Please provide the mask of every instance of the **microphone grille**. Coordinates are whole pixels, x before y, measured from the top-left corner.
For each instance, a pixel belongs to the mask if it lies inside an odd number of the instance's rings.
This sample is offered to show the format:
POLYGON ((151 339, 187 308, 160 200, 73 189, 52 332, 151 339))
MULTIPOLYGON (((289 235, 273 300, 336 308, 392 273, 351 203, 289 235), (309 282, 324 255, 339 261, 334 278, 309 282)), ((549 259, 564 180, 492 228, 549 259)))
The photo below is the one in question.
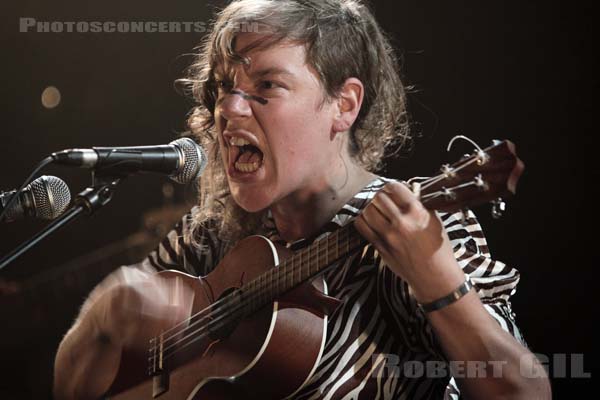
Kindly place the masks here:
POLYGON ((70 203, 71 199, 69 188, 63 180, 54 176, 41 176, 35 180, 29 185, 30 187, 35 207, 36 216, 43 219, 54 219, 64 211, 70 203))
POLYGON ((190 138, 180 138, 169 143, 175 146, 182 151, 184 158, 184 162, 177 171, 171 178, 177 182, 183 184, 189 183, 197 180, 204 170, 206 166, 207 160, 206 154, 202 147, 190 138))

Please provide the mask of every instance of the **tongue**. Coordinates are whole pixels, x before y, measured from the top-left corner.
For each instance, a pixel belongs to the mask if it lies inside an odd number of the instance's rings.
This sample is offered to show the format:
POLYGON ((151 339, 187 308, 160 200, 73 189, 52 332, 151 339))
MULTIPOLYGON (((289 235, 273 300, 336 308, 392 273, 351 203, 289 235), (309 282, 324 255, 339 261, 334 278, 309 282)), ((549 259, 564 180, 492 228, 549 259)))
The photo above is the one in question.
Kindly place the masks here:
POLYGON ((250 163, 257 162, 259 165, 262 160, 262 155, 259 151, 255 151, 249 149, 245 151, 238 157, 237 161, 243 163, 250 163))

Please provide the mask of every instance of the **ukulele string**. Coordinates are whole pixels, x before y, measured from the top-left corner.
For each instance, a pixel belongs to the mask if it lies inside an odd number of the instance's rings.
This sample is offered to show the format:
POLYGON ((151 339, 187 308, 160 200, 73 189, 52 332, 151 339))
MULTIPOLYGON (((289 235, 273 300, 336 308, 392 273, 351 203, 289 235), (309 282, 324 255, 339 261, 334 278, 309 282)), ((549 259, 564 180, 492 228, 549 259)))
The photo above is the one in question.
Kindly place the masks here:
MULTIPOLYGON (((229 311, 226 315, 222 315, 218 318, 210 323, 209 325, 201 327, 200 329, 184 338, 177 343, 180 343, 196 335, 195 339, 187 343, 184 347, 201 338, 207 335, 203 334, 208 330, 213 329, 217 329, 224 326, 228 323, 228 317, 235 317, 235 313, 239 311, 244 307, 244 303, 240 303, 239 306, 229 311), (225 319, 225 322, 220 320, 225 319)), ((262 296, 263 294, 257 291, 254 295, 249 297, 250 303, 258 296, 262 296)), ((321 251, 319 251, 318 255, 321 259, 323 255, 321 251)), ((173 345, 167 347, 164 351, 169 350, 173 345)), ((296 271, 288 271, 293 273, 296 271)), ((152 360, 154 357, 149 358, 152 360)), ((260 289, 260 286, 257 288, 260 289)))
MULTIPOLYGON (((423 196, 422 197, 421 201, 424 203, 428 200, 441 196, 445 196, 449 193, 448 192, 442 191, 436 191, 423 196)), ((476 182, 471 181, 469 182, 463 183, 446 189, 449 191, 453 191, 457 190, 464 189, 471 186, 477 186, 476 182)))
MULTIPOLYGON (((209 334, 211 329, 215 329, 215 326, 210 327, 208 326, 214 323, 212 322, 205 327, 200 328, 196 331, 175 343, 163 348, 163 354, 162 358, 163 362, 174 356, 178 352, 184 350, 188 346, 205 337, 209 334), (170 352, 166 352, 175 346, 174 345, 182 343, 182 342, 187 341, 185 344, 179 346, 170 352)), ((237 310, 232 310, 226 315, 221 316, 220 318, 227 318, 229 317, 234 318, 233 313, 240 310, 243 307, 238 305, 237 310)), ((230 322, 226 320, 224 321, 218 321, 216 329, 226 326, 230 322)), ((153 363, 156 358, 160 356, 154 355, 148 358, 149 362, 153 363)), ((360 243, 360 239, 354 239, 359 245, 360 243)), ((332 264, 328 267, 332 267, 336 264, 332 264)), ((213 322, 217 324, 217 321, 213 322)))
MULTIPOLYGON (((253 301, 265 293, 260 291, 269 285, 266 284, 261 284, 260 277, 250 282, 246 286, 250 287, 252 283, 260 282, 251 289, 246 291, 250 295, 235 307, 222 307, 214 311, 210 316, 212 317, 217 314, 221 313, 221 315, 213 319, 209 324, 201 326, 199 329, 180 339, 176 344, 194 335, 212 325, 219 322, 224 318, 246 306, 251 305, 253 301)), ((268 271, 271 286, 274 280, 273 277, 277 273, 277 280, 281 281, 281 278, 287 279, 291 274, 295 274, 296 270, 287 266, 290 263, 286 261, 278 268, 273 268, 268 271)), ((323 255, 323 250, 327 251, 337 244, 334 242, 329 244, 326 248, 320 249, 316 254, 319 260, 323 255)), ((301 260, 303 255, 308 253, 308 247, 299 251, 293 258, 297 257, 301 260)), ((183 329, 168 339, 172 339, 184 331, 183 329)), ((165 340, 163 340, 163 345, 164 347, 165 340)), ((194 324, 198 324, 197 320, 194 324)), ((169 347, 173 347, 172 343, 169 347)), ((340 235, 338 234, 338 240, 340 235)))
MULTIPOLYGON (((163 336, 163 343, 177 336, 185 330, 187 330, 207 318, 211 318, 213 314, 217 314, 224 309, 229 308, 229 304, 224 303, 230 302, 237 292, 234 292, 223 297, 183 321, 162 332, 160 336, 163 336), (164 335, 169 333, 180 327, 183 328, 168 337, 164 339, 164 335), (204 318, 199 318, 203 315, 207 314, 204 318), (196 319, 196 321, 192 320, 196 319)), ((261 275, 240 288, 242 292, 247 292, 244 289, 260 281, 261 275)), ((295 257, 299 254, 301 259, 301 253, 307 249, 302 249, 293 256, 295 257)), ((286 260, 281 263, 280 267, 285 267, 289 260, 286 260)), ((158 340, 158 336, 151 339, 150 342, 158 340)), ((273 269, 271 269, 266 272, 272 274, 273 269)))
MULTIPOLYGON (((163 330, 159 336, 163 336, 181 327, 182 329, 172 335, 162 340, 164 342, 177 335, 184 330, 200 322, 204 319, 211 316, 210 315, 211 312, 216 312, 221 309, 227 307, 220 307, 224 303, 232 299, 229 298, 234 296, 230 294, 218 300, 194 314, 177 324, 164 331, 163 330), (203 315, 208 314, 205 317, 199 318, 203 315), (198 319, 196 321, 192 322, 194 319, 198 319), (215 306, 219 306, 216 309, 215 306)), ((150 342, 158 340, 158 336, 151 339, 150 342)))
MULTIPOLYGON (((220 316, 212 320, 207 324, 200 327, 200 328, 169 345, 165 346, 163 340, 163 361, 167 357, 199 339, 206 336, 210 331, 224 327, 236 317, 235 313, 240 311, 247 306, 252 304, 253 301, 265 294, 261 290, 269 285, 258 285, 255 289, 245 301, 240 301, 237 306, 222 312, 220 316), (190 338, 194 338, 192 340, 165 356, 167 351, 190 338)), ((322 250, 328 251, 333 247, 338 246, 335 241, 323 249, 318 249, 316 255, 319 260, 325 255, 322 250)), ((286 277, 296 272, 294 269, 283 266, 286 270, 278 274, 277 279, 281 280, 281 277, 286 277)), ((308 253, 308 247, 299 252, 300 255, 308 253)), ((344 236, 349 236, 349 232, 345 230, 341 230, 344 236)), ((152 360, 157 356, 151 356, 148 360, 152 360)), ((155 345, 150 351, 151 355, 153 352, 155 345)), ((341 239, 341 235, 338 236, 337 242, 341 239)), ((273 272, 269 278, 273 278, 273 272)), ((277 271, 277 269, 272 269, 271 271, 277 271)), ((270 280, 272 285, 273 279, 270 280)))
MULTIPOLYGON (((216 315, 223 311, 231 308, 231 303, 237 292, 233 292, 216 301, 197 313, 185 320, 165 331, 160 334, 163 336, 170 332, 183 325, 183 329, 176 332, 167 338, 163 338, 163 344, 181 334, 183 331, 188 330, 208 318, 212 318, 216 315), (209 313, 202 318, 199 317, 203 314, 209 313), (190 323, 194 318, 199 318, 194 321, 190 323)), ((256 282, 259 282, 262 276, 261 275, 240 288, 241 293, 252 293, 252 289, 260 289, 260 285, 256 282)), ((280 268, 285 268, 285 265, 288 263, 286 259, 280 266, 280 268)), ((265 273, 273 275, 272 268, 265 273)), ((152 339, 157 340, 157 337, 152 339)))
MULTIPOLYGON (((430 178, 422 183, 421 184, 421 190, 427 189, 429 187, 449 177, 446 175, 448 174, 442 173, 430 178)), ((471 156, 470 159, 466 159, 464 163, 453 168, 452 172, 455 173, 460 171, 470 165, 479 160, 478 156, 471 156)))

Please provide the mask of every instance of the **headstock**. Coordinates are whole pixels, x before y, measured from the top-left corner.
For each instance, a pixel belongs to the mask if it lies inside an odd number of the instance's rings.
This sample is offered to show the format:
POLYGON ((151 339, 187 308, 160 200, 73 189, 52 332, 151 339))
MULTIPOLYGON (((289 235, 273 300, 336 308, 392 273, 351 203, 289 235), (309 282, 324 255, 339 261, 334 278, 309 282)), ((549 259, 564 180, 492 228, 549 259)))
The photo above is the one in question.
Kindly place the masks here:
POLYGON ((439 175, 429 178, 413 187, 413 191, 419 191, 421 201, 427 208, 447 212, 451 212, 508 197, 515 194, 518 180, 524 169, 524 164, 516 155, 514 144, 507 140, 496 142, 490 147, 483 149, 478 148, 472 155, 468 155, 454 164, 442 166, 439 175))

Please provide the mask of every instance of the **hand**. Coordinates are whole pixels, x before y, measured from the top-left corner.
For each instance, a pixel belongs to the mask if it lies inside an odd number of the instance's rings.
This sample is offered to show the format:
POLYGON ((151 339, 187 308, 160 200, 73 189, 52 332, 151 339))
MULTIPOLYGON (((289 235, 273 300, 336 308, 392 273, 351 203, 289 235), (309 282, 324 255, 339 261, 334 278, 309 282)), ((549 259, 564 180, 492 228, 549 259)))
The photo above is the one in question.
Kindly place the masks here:
POLYGON ((408 283, 419 301, 424 302, 432 301, 451 292, 464 280, 464 276, 454 257, 448 236, 435 212, 427 210, 404 183, 393 182, 386 185, 356 219, 355 224, 358 231, 370 242, 374 245, 389 268, 408 283))
POLYGON ((98 332, 106 337, 110 341, 118 344, 122 347, 136 351, 147 351, 149 340, 179 323, 183 323, 178 332, 185 327, 190 316, 193 304, 194 292, 178 278, 165 279, 159 275, 133 268, 123 267, 111 275, 94 290, 90 296, 91 303, 89 315, 98 332))

